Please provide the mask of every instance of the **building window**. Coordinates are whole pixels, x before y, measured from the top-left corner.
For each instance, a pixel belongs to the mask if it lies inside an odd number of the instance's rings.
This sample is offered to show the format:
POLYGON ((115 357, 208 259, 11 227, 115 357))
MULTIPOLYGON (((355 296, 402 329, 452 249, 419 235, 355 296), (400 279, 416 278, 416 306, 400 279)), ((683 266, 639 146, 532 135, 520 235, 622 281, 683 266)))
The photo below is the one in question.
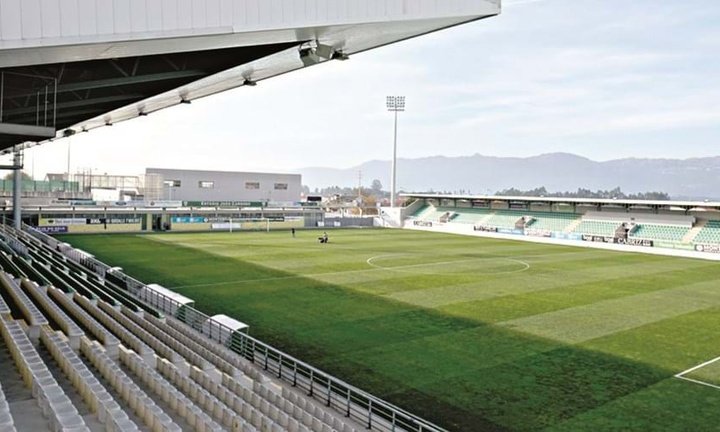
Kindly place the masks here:
POLYGON ((214 181, 199 181, 199 188, 206 189, 210 189, 214 188, 214 181))
POLYGON ((286 183, 275 183, 274 185, 274 189, 277 190, 287 190, 288 188, 288 184, 286 183))
POLYGON ((258 182, 246 182, 245 184, 245 188, 251 190, 249 189, 255 190, 260 189, 260 183, 258 182))
POLYGON ((165 180, 163 183, 165 187, 181 187, 181 181, 179 180, 165 180))

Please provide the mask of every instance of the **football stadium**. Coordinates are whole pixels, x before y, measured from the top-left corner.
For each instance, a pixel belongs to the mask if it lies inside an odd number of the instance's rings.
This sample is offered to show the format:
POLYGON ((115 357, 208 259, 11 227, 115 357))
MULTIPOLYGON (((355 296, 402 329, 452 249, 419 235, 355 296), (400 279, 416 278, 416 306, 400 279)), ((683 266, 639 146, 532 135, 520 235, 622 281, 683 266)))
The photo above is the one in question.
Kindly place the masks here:
POLYGON ((0 148, 13 158, 12 200, 3 205, 0 245, 0 431, 217 431, 410 432, 479 431, 718 430, 720 417, 720 202, 407 193, 401 206, 378 207, 377 214, 363 218, 327 212, 320 203, 296 202, 302 183, 299 175, 186 170, 148 169, 142 195, 133 179, 109 179, 133 199, 101 201, 80 197, 67 177, 61 198, 49 200, 53 180, 29 199, 21 179, 24 150, 236 88, 256 86, 273 77, 459 25, 478 25, 501 13, 500 0, 323 0, 61 1, 0 0, 0 148), (244 195, 235 194, 233 185, 243 185, 244 195))

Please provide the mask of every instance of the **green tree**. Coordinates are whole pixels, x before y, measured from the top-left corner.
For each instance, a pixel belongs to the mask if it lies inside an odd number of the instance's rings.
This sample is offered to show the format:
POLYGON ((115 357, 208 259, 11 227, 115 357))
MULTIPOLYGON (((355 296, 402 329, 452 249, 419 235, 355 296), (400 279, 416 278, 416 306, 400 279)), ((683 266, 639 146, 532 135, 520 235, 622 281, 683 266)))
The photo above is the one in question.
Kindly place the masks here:
MULTIPOLYGON (((29 181, 33 180, 31 176, 25 172, 23 170, 21 173, 21 179, 24 181, 29 181)), ((14 172, 10 171, 12 172, 10 172, 4 176, 4 180, 8 180, 10 181, 14 180, 14 172)))

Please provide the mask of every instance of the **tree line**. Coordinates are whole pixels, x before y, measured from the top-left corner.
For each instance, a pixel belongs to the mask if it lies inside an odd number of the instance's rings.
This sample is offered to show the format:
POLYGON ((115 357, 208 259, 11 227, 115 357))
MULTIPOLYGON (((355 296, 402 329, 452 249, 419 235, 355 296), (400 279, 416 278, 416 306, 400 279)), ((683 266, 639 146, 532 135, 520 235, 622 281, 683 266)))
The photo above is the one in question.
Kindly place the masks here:
POLYGON ((499 191, 494 195, 501 196, 556 197, 561 198, 583 198, 606 199, 654 200, 670 200, 671 198, 668 193, 655 191, 634 193, 625 194, 619 187, 609 190, 601 190, 593 191, 589 189, 579 188, 575 191, 555 192, 549 192, 544 186, 529 190, 522 190, 514 188, 499 191))

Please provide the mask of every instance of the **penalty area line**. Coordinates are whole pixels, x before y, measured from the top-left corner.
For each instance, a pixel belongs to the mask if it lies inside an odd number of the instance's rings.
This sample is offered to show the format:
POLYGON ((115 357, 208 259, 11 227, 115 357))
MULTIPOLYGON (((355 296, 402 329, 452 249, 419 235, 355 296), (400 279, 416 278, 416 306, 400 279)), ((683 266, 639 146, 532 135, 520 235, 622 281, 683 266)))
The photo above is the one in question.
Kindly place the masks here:
POLYGON ((689 373, 706 366, 716 362, 720 360, 720 356, 690 368, 679 373, 674 376, 678 378, 683 378, 683 376, 689 373))
POLYGON ((680 375, 675 375, 674 378, 679 379, 693 383, 713 388, 719 390, 720 390, 720 386, 702 381, 690 378, 680 375))

